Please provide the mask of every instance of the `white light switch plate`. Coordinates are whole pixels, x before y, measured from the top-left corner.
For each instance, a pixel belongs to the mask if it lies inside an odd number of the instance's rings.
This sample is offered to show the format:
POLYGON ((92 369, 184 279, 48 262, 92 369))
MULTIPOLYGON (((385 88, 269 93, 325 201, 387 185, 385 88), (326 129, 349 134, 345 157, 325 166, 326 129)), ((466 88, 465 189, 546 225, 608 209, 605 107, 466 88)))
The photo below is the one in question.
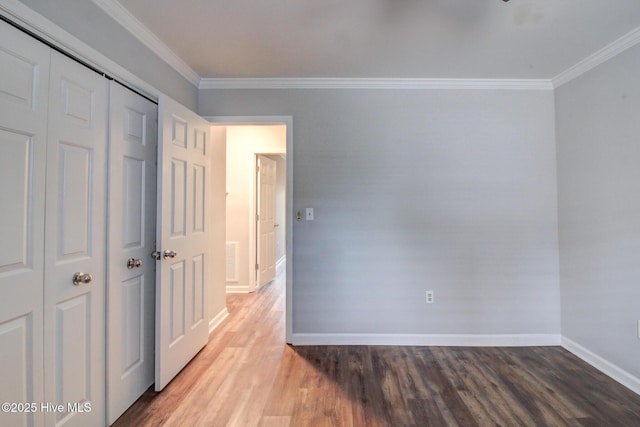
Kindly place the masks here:
POLYGON ((314 219, 314 208, 306 208, 306 215, 305 217, 307 221, 313 221, 314 219))

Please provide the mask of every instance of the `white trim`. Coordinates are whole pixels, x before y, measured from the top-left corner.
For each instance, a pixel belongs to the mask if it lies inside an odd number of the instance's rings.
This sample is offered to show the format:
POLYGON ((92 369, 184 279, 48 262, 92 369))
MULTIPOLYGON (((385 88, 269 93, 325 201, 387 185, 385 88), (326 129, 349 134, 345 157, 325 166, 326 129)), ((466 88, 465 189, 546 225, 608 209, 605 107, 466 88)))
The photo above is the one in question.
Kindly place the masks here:
POLYGON ((574 79, 601 64, 639 43, 640 43, 640 27, 623 36, 559 74, 552 79, 553 87, 556 88, 574 79))
POLYGON ((198 89, 416 89, 439 90, 462 90, 466 89, 489 90, 553 90, 552 80, 542 79, 412 79, 390 78, 377 79, 369 78, 201 78, 198 89))
POLYGON ((292 126, 292 116, 201 116, 214 124, 223 125, 280 125, 285 124, 287 127, 292 126))
POLYGON ((250 293, 250 286, 248 285, 231 285, 227 284, 226 287, 226 293, 231 294, 243 294, 250 293))
POLYGON ((640 378, 636 377, 605 359, 566 337, 562 336, 561 341, 562 347, 592 366, 634 392, 640 395, 640 378))
MULTIPOLYGON (((202 78, 174 52, 143 24, 116 0, 91 0, 94 4, 115 20, 141 42, 198 89, 379 89, 482 90, 553 90, 626 50, 640 43, 640 27, 635 29, 559 74, 551 79, 471 79, 353 78, 202 78)), ((152 98, 157 98, 160 92, 138 77, 48 20, 17 0, 0 0, 0 10, 38 35, 70 52, 89 63, 131 84, 152 98)))
POLYGON ((283 255, 276 263, 276 275, 278 275, 281 270, 283 266, 286 261, 286 255, 283 255))
POLYGON ((117 63, 108 58, 99 52, 17 0, 0 0, 0 11, 11 20, 23 26, 37 35, 79 58, 91 65, 133 86, 138 90, 149 97, 157 100, 161 92, 117 63))
POLYGON ((379 334, 349 334, 293 333, 291 343, 295 345, 382 345, 405 346, 459 346, 482 347, 559 346, 561 341, 560 335, 550 334, 512 334, 496 335, 474 334, 379 334))
POLYGON ((200 76, 150 30, 116 0, 92 0, 93 3, 101 9, 109 16, 121 25, 142 43, 151 50, 188 81, 197 87, 200 81, 200 76))
POLYGON ((229 315, 229 313, 227 307, 225 306, 218 314, 209 321, 209 334, 211 334, 229 315))

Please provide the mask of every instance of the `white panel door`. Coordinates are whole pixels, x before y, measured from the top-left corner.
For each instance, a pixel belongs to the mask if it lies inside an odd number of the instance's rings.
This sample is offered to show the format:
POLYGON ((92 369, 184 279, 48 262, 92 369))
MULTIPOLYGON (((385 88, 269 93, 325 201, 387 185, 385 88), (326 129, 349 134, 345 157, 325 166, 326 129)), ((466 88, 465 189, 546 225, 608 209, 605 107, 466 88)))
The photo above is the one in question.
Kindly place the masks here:
MULTIPOLYGON (((43 402, 43 339, 44 215, 47 108, 50 49, 5 23, 0 21, 0 173, 0 205, 2 210, 0 228, 0 402, 43 402)), ((0 426, 22 426, 43 425, 43 417, 39 407, 36 413, 15 412, 0 412, 0 426)))
POLYGON ((257 197, 258 201, 258 208, 257 231, 258 240, 257 245, 257 258, 258 266, 257 285, 261 286, 271 281, 275 278, 276 266, 276 236, 275 232, 276 202, 276 161, 262 155, 257 156, 258 181, 257 185, 258 191, 257 197))
POLYGON ((155 262, 150 255, 155 249, 156 205, 157 105, 116 83, 111 81, 110 86, 109 198, 109 235, 107 298, 107 420, 110 425, 154 382, 155 262))
POLYGON ((47 401, 63 407, 61 412, 49 412, 45 414, 45 424, 52 426, 103 426, 105 419, 104 407, 105 397, 105 301, 104 292, 106 237, 106 190, 107 80, 56 52, 52 52, 49 105, 47 168, 44 314, 44 346, 45 394, 47 401), (79 277, 84 283, 73 284, 75 273, 84 273, 92 276, 79 277))
POLYGON ((155 390, 162 390, 208 341, 207 288, 210 282, 209 266, 211 253, 208 234, 211 229, 211 208, 210 204, 211 178, 209 151, 210 123, 166 96, 161 96, 159 100, 158 209, 157 248, 161 252, 156 273, 156 363, 155 390))

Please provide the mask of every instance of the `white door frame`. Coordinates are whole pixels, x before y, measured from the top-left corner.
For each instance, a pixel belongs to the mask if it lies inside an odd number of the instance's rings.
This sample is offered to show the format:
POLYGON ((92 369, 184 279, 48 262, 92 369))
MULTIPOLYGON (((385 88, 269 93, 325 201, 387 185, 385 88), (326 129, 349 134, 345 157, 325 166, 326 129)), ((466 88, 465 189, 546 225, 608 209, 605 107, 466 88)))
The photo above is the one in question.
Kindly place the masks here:
MULTIPOLYGON (((286 334, 286 342, 291 344, 292 332, 292 301, 293 239, 293 129, 293 116, 202 116, 214 124, 233 125, 286 125, 286 170, 286 229, 285 233, 286 251, 286 308, 285 312, 286 334)), ((251 219, 254 224, 251 229, 254 230, 254 236, 253 241, 255 242, 255 215, 251 219)), ((255 271, 252 279, 255 287, 255 271)), ((252 249, 255 250, 255 244, 252 249)), ((255 197, 253 203, 255 205, 255 197)))

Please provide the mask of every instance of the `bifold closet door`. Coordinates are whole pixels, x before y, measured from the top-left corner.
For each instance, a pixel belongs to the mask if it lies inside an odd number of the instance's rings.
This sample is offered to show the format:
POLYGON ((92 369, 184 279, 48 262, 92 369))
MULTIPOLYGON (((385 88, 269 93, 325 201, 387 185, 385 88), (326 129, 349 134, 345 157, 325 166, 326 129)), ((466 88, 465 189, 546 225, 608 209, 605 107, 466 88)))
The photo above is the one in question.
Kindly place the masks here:
MULTIPOLYGON (((43 342, 44 218, 46 142, 50 49, 5 23, 0 21, 0 169, 2 176, 0 183, 0 207, 2 211, 0 225, 0 383, 0 403, 44 402, 43 387, 43 342)), ((0 426, 43 426, 43 416, 39 406, 35 412, 26 412, 16 406, 14 412, 0 411, 0 426)))
POLYGON ((64 412, 45 412, 45 424, 49 426, 102 426, 105 421, 105 312, 106 201, 107 80, 77 63, 52 51, 49 92, 48 139, 46 177, 44 323, 44 371, 46 400, 64 406, 64 412))
POLYGON ((155 285, 155 275, 156 261, 150 255, 154 251, 156 215, 157 105, 114 82, 110 82, 109 200, 109 237, 107 303, 107 419, 110 425, 154 383, 155 285))

